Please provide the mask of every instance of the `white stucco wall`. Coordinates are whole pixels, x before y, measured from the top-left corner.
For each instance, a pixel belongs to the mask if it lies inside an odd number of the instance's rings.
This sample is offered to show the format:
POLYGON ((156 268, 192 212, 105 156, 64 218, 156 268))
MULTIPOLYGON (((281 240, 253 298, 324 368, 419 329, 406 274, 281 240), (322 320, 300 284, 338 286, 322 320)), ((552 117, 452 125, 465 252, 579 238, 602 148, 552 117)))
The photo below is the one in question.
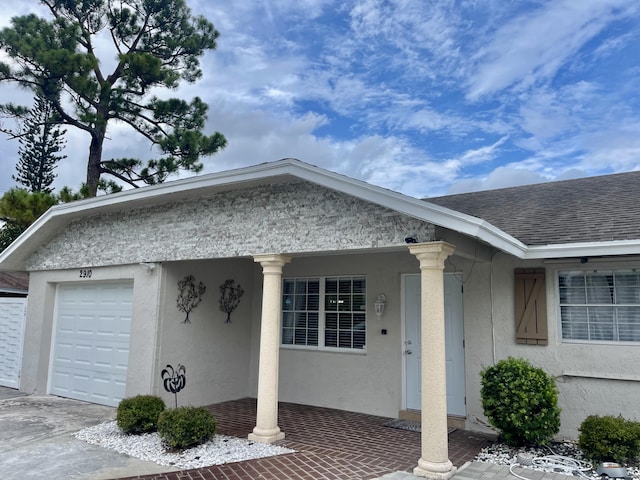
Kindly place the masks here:
POLYGON ((178 405, 205 405, 249 396, 251 389, 249 374, 251 355, 250 351, 254 325, 253 298, 255 294, 254 280, 257 267, 251 259, 226 259, 168 263, 165 267, 164 292, 160 309, 160 342, 157 358, 158 369, 154 378, 155 389, 168 405, 174 405, 174 395, 165 391, 160 373, 168 363, 176 369, 179 363, 186 367, 186 386, 178 395, 178 405), (182 323, 186 315, 177 309, 178 282, 187 275, 194 275, 196 282, 202 281, 207 288, 202 301, 190 314, 190 324, 182 323), (226 279, 232 279, 245 290, 238 307, 231 315, 231 323, 225 323, 226 314, 219 310, 220 286, 226 279))
MULTIPOLYGON (((394 417, 402 407, 402 383, 401 278, 402 273, 419 273, 418 260, 407 252, 394 253, 306 257, 297 257, 284 267, 283 277, 327 276, 338 275, 365 275, 367 280, 367 331, 366 352, 356 352, 350 353, 289 347, 282 347, 280 351, 280 401, 313 405, 394 417), (373 303, 379 293, 386 293, 387 303, 381 321, 375 315, 373 303), (386 336, 381 333, 382 329, 388 330, 386 336)), ((252 386, 257 384, 257 361, 255 357, 252 361, 252 386)), ((259 323, 253 325, 256 332, 259 323)), ((257 395, 254 389, 252 396, 257 395)))
MULTIPOLYGON (((203 404, 256 394, 262 275, 259 265, 253 263, 253 255, 263 253, 310 254, 335 251, 356 253, 353 260, 346 254, 316 257, 316 261, 297 257, 293 266, 286 266, 285 275, 368 274, 370 295, 390 291, 386 322, 399 322, 400 267, 385 263, 385 256, 368 259, 356 252, 374 249, 405 248, 404 237, 411 236, 425 242, 434 238, 434 226, 390 210, 308 182, 263 185, 180 200, 170 200, 143 208, 104 213, 76 220, 31 255, 27 263, 32 274, 23 371, 23 386, 33 391, 45 392, 48 373, 56 283, 78 281, 78 268, 93 268, 92 281, 134 280, 134 309, 126 395, 157 393, 172 401, 173 395, 165 394, 160 375, 166 364, 187 366, 187 387, 180 395, 180 403, 203 404), (191 272, 209 287, 203 303, 193 312, 192 325, 181 325, 175 304, 178 280, 191 272), (245 286, 245 295, 231 325, 226 325, 218 308, 218 286, 228 277, 245 286), (148 274, 138 262, 156 262, 156 268, 148 274)), ((354 397, 330 391, 322 402, 335 407, 395 415, 398 409, 400 356, 399 326, 394 325, 383 338, 379 333, 380 325, 369 331, 367 355, 345 355, 353 365, 340 381, 361 381, 365 371, 381 378, 354 384, 354 397)), ((344 354, 306 352, 303 363, 320 363, 327 377, 345 365, 344 354)), ((291 382, 283 384, 284 399, 302 401, 318 392, 317 385, 308 385, 309 395, 299 395, 291 382)), ((282 364, 294 365, 301 352, 286 352, 282 364)), ((413 266, 408 271, 417 272, 417 261, 406 252, 401 257, 413 266)))
POLYGON ((640 419, 640 378, 637 367, 640 363, 640 345, 627 344, 567 343, 561 339, 558 300, 557 272, 563 270, 629 268, 640 267, 640 260, 628 260, 624 262, 601 262, 581 264, 578 259, 565 262, 524 262, 499 252, 491 264, 476 264, 465 288, 465 330, 466 344, 468 428, 477 428, 474 418, 485 420, 480 401, 480 369, 510 356, 528 358, 533 365, 542 368, 556 378, 559 391, 559 403, 562 408, 560 438, 577 438, 579 425, 589 415, 620 415, 632 419, 640 419), (523 345, 515 343, 515 327, 513 294, 514 269, 539 267, 546 268, 547 313, 549 341, 547 346, 523 345), (565 375, 572 372, 586 375, 578 377, 565 375))
POLYGON ((25 329, 25 333, 22 364, 21 390, 30 393, 43 394, 47 393, 56 299, 56 289, 58 285, 70 283, 87 283, 124 281, 132 281, 134 286, 133 297, 134 297, 130 338, 129 367, 127 371, 127 396, 151 392, 154 364, 154 358, 157 336, 155 317, 158 304, 159 282, 162 267, 158 264, 152 273, 148 273, 138 265, 126 265, 122 266, 92 268, 91 279, 79 279, 79 269, 30 272, 30 292, 25 329))

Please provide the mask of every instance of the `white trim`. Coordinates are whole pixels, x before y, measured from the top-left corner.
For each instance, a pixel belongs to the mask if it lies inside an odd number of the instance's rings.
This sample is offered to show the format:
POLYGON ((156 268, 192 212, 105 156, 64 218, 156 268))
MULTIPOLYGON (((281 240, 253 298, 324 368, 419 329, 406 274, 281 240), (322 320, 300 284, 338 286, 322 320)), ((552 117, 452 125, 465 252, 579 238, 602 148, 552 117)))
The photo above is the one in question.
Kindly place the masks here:
POLYGON ((499 249, 521 258, 525 255, 527 248, 523 243, 483 220, 411 197, 313 166, 294 159, 285 159, 254 166, 183 179, 166 183, 54 206, 43 215, 0 255, 0 270, 24 270, 27 257, 53 235, 73 220, 96 213, 116 210, 127 204, 129 208, 145 205, 166 195, 183 198, 202 194, 204 190, 211 192, 233 189, 248 185, 288 179, 294 177, 332 189, 430 223, 480 239, 499 249))
POLYGON ((520 258, 527 259, 544 259, 570 257, 609 256, 632 255, 636 255, 640 254, 640 239, 636 240, 628 240, 601 242, 581 242, 566 244, 553 244, 541 246, 528 246, 526 253, 520 258))
POLYGON ((57 232, 73 220, 96 213, 116 210, 127 204, 129 208, 146 205, 167 195, 177 198, 187 198, 207 192, 229 190, 272 181, 285 181, 292 177, 320 185, 384 207, 412 217, 483 241, 497 249, 522 259, 541 259, 609 255, 625 255, 640 254, 640 239, 604 242, 586 242, 529 246, 484 220, 418 199, 333 172, 290 158, 277 161, 204 175, 191 177, 156 185, 54 206, 43 215, 0 255, 0 270, 24 270, 28 256, 57 232))
POLYGON ((420 275, 420 273, 405 273, 401 275, 401 321, 401 342, 400 346, 402 359, 401 364, 402 365, 401 372, 402 377, 401 390, 402 393, 401 398, 401 410, 407 410, 407 379, 406 356, 405 351, 407 347, 406 342, 407 338, 406 331, 406 307, 405 303, 406 289, 406 278, 411 275, 420 275))

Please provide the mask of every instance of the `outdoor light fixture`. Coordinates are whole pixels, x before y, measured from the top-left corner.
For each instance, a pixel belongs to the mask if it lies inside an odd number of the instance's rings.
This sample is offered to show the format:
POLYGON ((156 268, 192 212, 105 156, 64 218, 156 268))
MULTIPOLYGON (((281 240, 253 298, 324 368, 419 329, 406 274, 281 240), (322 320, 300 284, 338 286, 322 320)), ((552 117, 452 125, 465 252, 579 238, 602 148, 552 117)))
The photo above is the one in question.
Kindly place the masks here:
POLYGON ((156 265, 155 263, 149 262, 143 262, 139 263, 140 267, 143 268, 146 273, 149 274, 155 269, 156 265))
POLYGON ((386 302, 386 297, 383 293, 379 294, 374 304, 375 308, 375 312, 379 321, 383 313, 386 302))

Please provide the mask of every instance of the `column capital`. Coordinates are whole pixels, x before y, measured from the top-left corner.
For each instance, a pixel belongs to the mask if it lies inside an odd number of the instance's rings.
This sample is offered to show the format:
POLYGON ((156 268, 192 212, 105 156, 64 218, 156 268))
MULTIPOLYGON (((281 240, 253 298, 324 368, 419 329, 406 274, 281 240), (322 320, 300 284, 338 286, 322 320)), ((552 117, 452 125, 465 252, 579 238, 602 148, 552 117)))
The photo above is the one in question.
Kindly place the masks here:
POLYGON ((289 256, 277 254, 263 254, 259 255, 253 255, 254 262, 259 263, 262 265, 264 273, 281 273, 283 266, 291 261, 291 257, 289 256))
POLYGON ((420 263, 420 269, 426 269, 433 268, 444 269, 444 261, 455 251, 455 246, 446 242, 440 241, 435 242, 430 242, 414 244, 408 246, 410 253, 417 257, 420 263))

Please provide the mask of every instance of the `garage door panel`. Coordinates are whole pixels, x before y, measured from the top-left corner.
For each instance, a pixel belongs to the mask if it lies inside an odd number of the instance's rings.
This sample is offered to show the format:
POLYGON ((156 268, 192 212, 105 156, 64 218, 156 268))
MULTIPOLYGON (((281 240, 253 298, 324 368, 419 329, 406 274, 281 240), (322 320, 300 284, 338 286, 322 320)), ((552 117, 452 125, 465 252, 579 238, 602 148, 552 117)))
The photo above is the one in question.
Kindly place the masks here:
POLYGON ((58 293, 58 323, 54 345, 51 387, 51 393, 96 403, 115 406, 124 397, 128 364, 132 301, 132 284, 92 284, 88 285, 60 286, 58 293))

